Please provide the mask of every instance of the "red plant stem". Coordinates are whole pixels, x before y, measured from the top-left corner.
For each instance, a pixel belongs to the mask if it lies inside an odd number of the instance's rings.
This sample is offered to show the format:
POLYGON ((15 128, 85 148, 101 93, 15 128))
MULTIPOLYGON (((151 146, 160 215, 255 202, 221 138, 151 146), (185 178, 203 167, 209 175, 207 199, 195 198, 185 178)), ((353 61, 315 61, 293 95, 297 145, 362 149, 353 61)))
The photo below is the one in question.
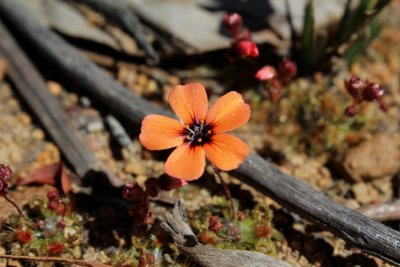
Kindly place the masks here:
POLYGON ((11 199, 6 195, 3 195, 3 198, 8 202, 14 206, 20 215, 22 217, 28 222, 32 225, 34 224, 23 214, 23 213, 19 206, 11 199))
POLYGON ((236 220, 236 209, 235 204, 232 197, 231 193, 227 185, 221 175, 219 169, 212 164, 211 165, 213 168, 215 174, 219 179, 224 190, 226 197, 229 202, 233 220, 236 220))

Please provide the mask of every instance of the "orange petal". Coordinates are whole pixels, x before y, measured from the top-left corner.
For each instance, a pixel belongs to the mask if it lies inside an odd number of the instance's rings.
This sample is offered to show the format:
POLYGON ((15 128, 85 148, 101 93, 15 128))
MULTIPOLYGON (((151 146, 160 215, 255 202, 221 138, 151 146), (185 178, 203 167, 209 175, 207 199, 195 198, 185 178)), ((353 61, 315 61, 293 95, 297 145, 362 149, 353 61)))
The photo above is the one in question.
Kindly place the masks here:
POLYGON ((193 123, 196 119, 199 121, 204 121, 207 113, 208 107, 208 100, 206 92, 204 86, 199 83, 190 83, 192 84, 181 85, 175 86, 172 90, 169 95, 169 102, 172 108, 180 120, 182 120, 185 124, 189 124, 193 123))
POLYGON ((238 138, 232 135, 223 133, 219 134, 213 135, 210 142, 204 145, 204 148, 207 159, 211 161, 211 163, 221 170, 226 171, 232 170, 238 168, 239 166, 249 154, 250 150, 249 146, 245 142, 238 138))
POLYGON ((165 173, 175 178, 182 179, 186 181, 195 180, 201 177, 204 172, 205 166, 205 153, 203 147, 199 146, 191 146, 187 143, 184 143, 176 148, 171 154, 167 160, 165 166, 165 173))
POLYGON ((161 150, 170 148, 175 147, 183 143, 184 139, 183 130, 184 132, 184 127, 177 120, 173 119, 160 115, 156 115, 152 114, 145 117, 142 122, 141 132, 139 138, 141 143, 146 149, 153 150, 161 150))
POLYGON ((213 132, 218 133, 230 131, 244 124, 249 120, 250 116, 250 109, 249 105, 245 104, 243 98, 239 93, 233 91, 224 95, 216 101, 210 109, 207 115, 206 123, 213 125, 213 132))

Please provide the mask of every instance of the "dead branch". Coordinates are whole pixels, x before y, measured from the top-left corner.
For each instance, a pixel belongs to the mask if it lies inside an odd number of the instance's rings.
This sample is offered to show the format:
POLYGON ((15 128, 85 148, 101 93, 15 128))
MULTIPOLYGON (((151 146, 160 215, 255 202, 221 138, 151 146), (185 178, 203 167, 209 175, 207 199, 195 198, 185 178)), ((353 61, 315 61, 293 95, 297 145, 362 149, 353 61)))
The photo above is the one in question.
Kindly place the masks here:
POLYGON ((185 220, 186 217, 184 207, 182 201, 178 201, 175 205, 171 214, 167 214, 166 219, 161 225, 172 237, 184 254, 202 266, 213 267, 225 266, 230 267, 255 266, 256 267, 287 267, 292 266, 285 262, 266 255, 262 253, 240 250, 218 249, 200 244, 192 230, 185 220))
MULTIPOLYGON (((72 125, 67 115, 56 100, 50 93, 45 82, 25 54, 0 20, 0 36, 2 36, 0 43, 0 55, 6 58, 8 62, 7 74, 15 85, 16 89, 33 111, 44 127, 61 150, 63 154, 72 165, 81 178, 93 170, 100 170, 103 168, 83 142, 82 138, 77 131, 72 125)), ((115 185, 121 184, 115 176, 109 175, 110 182, 115 185)))
POLYGON ((80 260, 70 259, 55 257, 49 257, 29 256, 25 256, 5 255, 0 255, 0 258, 6 259, 21 260, 31 261, 40 262, 53 262, 71 264, 75 264, 80 266, 95 267, 110 267, 112 266, 95 262, 91 262, 80 260))
POLYGON ((82 0, 76 1, 76 2, 85 4, 102 13, 113 21, 117 24, 137 41, 139 45, 144 51, 151 63, 159 63, 159 57, 155 51, 153 47, 148 41, 144 33, 144 31, 139 19, 135 13, 126 5, 122 2, 111 0, 82 0))
MULTIPOLYGON (((266 161, 257 155, 251 154, 237 171, 242 181, 251 185, 258 190, 270 196, 283 205, 292 209, 302 216, 309 219, 317 224, 325 227, 342 238, 367 252, 375 255, 392 263, 400 263, 400 233, 341 205, 335 203, 323 194, 317 191, 306 184, 282 172, 274 165, 266 161)), ((114 112, 139 125, 145 115, 153 113, 172 116, 172 114, 141 99, 104 74, 97 66, 82 56, 72 47, 54 33, 34 20, 18 0, 0 0, 0 17, 19 34, 20 38, 29 43, 31 47, 35 49, 36 53, 40 53, 59 74, 74 81, 87 93, 114 112)))
POLYGON ((50 93, 45 82, 32 64, 22 51, 4 26, 0 20, 0 34, 2 37, 0 41, 0 54, 7 59, 9 64, 7 72, 12 81, 16 86, 16 88, 26 102, 35 113, 39 119, 63 152, 71 162, 75 168, 78 174, 82 175, 95 166, 96 161, 87 148, 86 150, 83 142, 69 120, 65 112, 50 93))
POLYGON ((357 211, 366 216, 377 221, 383 222, 385 221, 389 221, 400 220, 400 200, 397 200, 397 201, 390 203, 379 204, 375 205, 371 205, 359 208, 357 211))

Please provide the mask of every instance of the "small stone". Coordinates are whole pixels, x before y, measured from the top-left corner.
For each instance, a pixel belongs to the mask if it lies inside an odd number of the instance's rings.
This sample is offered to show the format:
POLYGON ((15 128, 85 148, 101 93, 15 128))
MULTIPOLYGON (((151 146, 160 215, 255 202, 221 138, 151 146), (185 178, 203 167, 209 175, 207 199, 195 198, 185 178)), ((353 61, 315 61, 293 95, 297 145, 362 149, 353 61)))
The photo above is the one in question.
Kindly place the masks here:
POLYGON ((354 210, 359 208, 360 206, 360 205, 357 201, 353 199, 346 200, 346 203, 345 203, 347 207, 352 209, 354 210))
POLYGON ((80 98, 80 104, 84 107, 89 107, 91 106, 91 102, 89 98, 84 96, 80 98))
POLYGON ((32 120, 30 116, 26 113, 22 113, 19 117, 19 118, 21 122, 24 126, 27 126, 32 124, 32 120))
POLYGON ((180 80, 179 77, 175 76, 169 76, 167 81, 168 81, 169 84, 173 86, 180 84, 180 80))
POLYGON ((147 84, 146 88, 144 92, 144 94, 148 96, 148 95, 152 95, 156 93, 158 91, 158 87, 157 82, 153 79, 151 79, 147 84))
POLYGON ((93 132, 98 132, 103 130, 104 129, 104 125, 102 121, 100 120, 96 120, 89 122, 86 126, 86 131, 90 133, 93 132))
POLYGON ((360 182, 353 185, 352 190, 355 196, 355 199, 362 205, 370 204, 379 198, 379 192, 374 188, 370 185, 367 184, 363 182, 360 182))
POLYGON ((62 86, 58 83, 54 81, 48 81, 47 84, 49 90, 52 95, 57 96, 61 95, 62 91, 62 86))
POLYGON ((124 172, 131 174, 143 175, 146 174, 146 169, 144 165, 138 162, 128 162, 124 167, 124 172))
POLYGON ((169 254, 165 254, 164 253, 163 258, 166 263, 173 264, 175 263, 172 259, 170 255, 169 254))
POLYGON ((392 176, 400 169, 400 136, 387 134, 377 134, 370 139, 362 143, 358 147, 350 148, 346 153, 342 165, 347 174, 355 181, 370 180, 381 178, 388 176, 392 176))
POLYGON ((142 73, 140 74, 139 75, 137 81, 137 85, 141 87, 145 87, 147 85, 148 81, 148 76, 142 73))
POLYGON ((32 137, 36 140, 43 140, 45 136, 44 132, 40 129, 35 129, 32 133, 32 137))
POLYGON ((10 153, 10 160, 15 163, 21 163, 22 159, 23 161, 23 157, 22 154, 20 152, 20 150, 12 150, 10 153))
POLYGON ((71 105, 76 105, 78 103, 79 99, 79 97, 75 94, 69 94, 67 99, 67 103, 68 105, 66 106, 71 105))

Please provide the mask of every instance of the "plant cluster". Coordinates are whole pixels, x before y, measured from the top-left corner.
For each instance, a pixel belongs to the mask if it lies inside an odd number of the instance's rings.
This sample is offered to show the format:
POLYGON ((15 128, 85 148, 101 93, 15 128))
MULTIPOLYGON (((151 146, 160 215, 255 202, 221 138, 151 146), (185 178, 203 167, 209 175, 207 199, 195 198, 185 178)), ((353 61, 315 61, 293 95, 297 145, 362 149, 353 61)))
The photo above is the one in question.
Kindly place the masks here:
POLYGON ((193 219, 190 219, 190 223, 196 233, 198 238, 201 243, 211 245, 218 248, 231 249, 241 249, 258 251, 272 256, 276 255, 276 242, 281 239, 279 232, 275 229, 272 223, 273 212, 266 206, 258 205, 252 209, 239 212, 236 220, 232 219, 230 215, 230 209, 229 202, 222 198, 215 198, 213 205, 203 207, 193 215, 193 219))
POLYGON ((64 201, 68 200, 59 198, 56 200, 53 196, 58 195, 58 191, 49 191, 47 201, 39 197, 31 199, 24 211, 26 220, 21 220, 19 216, 12 216, 8 218, 4 224, 3 228, 11 229, 13 231, 7 231, 3 229, 2 238, 5 242, 6 247, 11 250, 12 255, 56 256, 64 256, 74 258, 74 247, 78 247, 87 243, 87 232, 84 228, 84 220, 81 215, 74 213, 67 213, 65 208, 69 205, 64 201), (64 204, 56 204, 56 202, 64 204))
POLYGON ((345 113, 347 116, 352 117, 357 114, 357 107, 364 101, 368 102, 372 102, 377 101, 381 110, 387 113, 388 107, 384 101, 382 97, 384 93, 383 88, 379 84, 372 82, 367 81, 369 80, 363 80, 356 76, 352 76, 349 80, 345 80, 344 83, 346 89, 353 99, 352 105, 346 108, 345 113))
POLYGON ((243 19, 239 14, 235 13, 225 14, 223 22, 225 27, 233 37, 233 40, 227 54, 228 59, 232 62, 240 58, 254 58, 259 56, 259 52, 257 46, 253 40, 252 41, 252 36, 249 30, 243 27, 243 19))
POLYGON ((269 65, 265 66, 258 71, 255 76, 258 80, 264 83, 264 89, 262 92, 266 92, 268 98, 273 102, 278 101, 282 94, 282 90, 284 86, 286 86, 290 83, 297 72, 297 67, 296 63, 288 59, 284 59, 280 64, 277 71, 273 66, 269 65))

